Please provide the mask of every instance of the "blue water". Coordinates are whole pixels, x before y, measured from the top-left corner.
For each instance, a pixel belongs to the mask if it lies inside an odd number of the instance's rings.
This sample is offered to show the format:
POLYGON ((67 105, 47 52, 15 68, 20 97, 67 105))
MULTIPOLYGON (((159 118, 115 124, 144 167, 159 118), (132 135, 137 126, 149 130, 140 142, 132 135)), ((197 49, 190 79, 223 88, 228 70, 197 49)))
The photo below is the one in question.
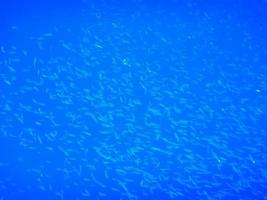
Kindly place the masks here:
POLYGON ((267 2, 263 0, 255 1, 187 1, 183 0, 149 1, 136 0, 124 1, 73 1, 32 1, 28 0, 20 1, 1 1, 0 16, 0 200, 32 200, 137 199, 157 200, 179 199, 183 200, 206 199, 237 200, 242 199, 255 200, 267 199, 267 21, 267 2))

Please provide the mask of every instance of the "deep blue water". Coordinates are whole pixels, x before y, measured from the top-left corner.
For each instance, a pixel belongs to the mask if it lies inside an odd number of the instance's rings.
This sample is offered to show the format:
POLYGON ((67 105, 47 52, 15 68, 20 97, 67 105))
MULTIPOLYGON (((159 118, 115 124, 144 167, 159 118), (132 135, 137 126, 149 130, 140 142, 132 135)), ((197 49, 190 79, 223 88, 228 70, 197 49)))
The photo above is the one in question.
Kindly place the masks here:
POLYGON ((32 199, 37 200, 132 199, 156 199, 160 200, 177 199, 220 199, 225 200, 250 199, 267 199, 267 35, 267 1, 191 1, 180 0, 152 1, 133 0, 127 1, 73 1, 30 1, 6 1, 2 0, 0 6, 0 200, 32 199))

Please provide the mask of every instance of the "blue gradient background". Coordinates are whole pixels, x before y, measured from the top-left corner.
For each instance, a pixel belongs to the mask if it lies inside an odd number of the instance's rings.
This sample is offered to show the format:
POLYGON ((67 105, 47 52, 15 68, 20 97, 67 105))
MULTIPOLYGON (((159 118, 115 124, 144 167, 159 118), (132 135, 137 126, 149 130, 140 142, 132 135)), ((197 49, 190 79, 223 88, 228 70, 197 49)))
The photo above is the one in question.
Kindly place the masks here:
POLYGON ((1 1, 0 5, 0 200, 27 199, 63 200, 82 199, 261 199, 267 199, 267 115, 267 1, 145 1, 139 0, 123 1, 51 1, 1 1))

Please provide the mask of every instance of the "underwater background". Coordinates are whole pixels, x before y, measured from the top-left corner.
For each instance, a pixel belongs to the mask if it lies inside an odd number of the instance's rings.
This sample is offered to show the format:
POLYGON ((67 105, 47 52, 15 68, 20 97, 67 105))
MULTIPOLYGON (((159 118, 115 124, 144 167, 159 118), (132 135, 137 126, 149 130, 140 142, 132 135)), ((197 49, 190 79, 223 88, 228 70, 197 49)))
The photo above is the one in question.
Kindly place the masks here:
POLYGON ((101 0, 67 1, 0 0, 0 200, 73 200, 96 199, 164 200, 173 199, 192 200, 197 199, 256 200, 267 199, 267 16, 267 1, 261 0, 226 1, 161 0, 155 1, 135 0, 123 1, 101 0))

